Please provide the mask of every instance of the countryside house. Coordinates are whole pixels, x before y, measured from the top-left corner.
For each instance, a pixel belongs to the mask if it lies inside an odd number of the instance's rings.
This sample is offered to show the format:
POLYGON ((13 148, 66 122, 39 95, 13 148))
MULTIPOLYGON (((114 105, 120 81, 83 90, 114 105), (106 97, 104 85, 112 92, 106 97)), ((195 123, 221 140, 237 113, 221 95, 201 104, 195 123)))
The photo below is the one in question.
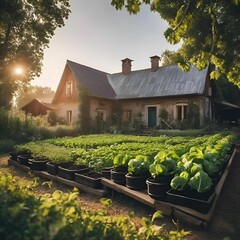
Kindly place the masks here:
POLYGON ((54 111, 58 119, 62 119, 69 124, 73 124, 77 122, 82 113, 91 127, 98 121, 111 124, 132 124, 137 121, 142 123, 143 127, 151 128, 159 126, 166 128, 178 128, 180 125, 188 120, 188 124, 197 124, 202 127, 207 119, 212 119, 211 103, 210 99, 211 91, 209 76, 207 68, 201 71, 192 66, 188 72, 182 71, 177 65, 163 66, 159 67, 160 57, 152 55, 150 68, 134 71, 131 70, 132 60, 128 58, 122 60, 122 72, 111 74, 86 66, 67 60, 64 70, 57 89, 51 104, 52 111, 54 111), (79 92, 85 95, 85 100, 79 96, 79 92))

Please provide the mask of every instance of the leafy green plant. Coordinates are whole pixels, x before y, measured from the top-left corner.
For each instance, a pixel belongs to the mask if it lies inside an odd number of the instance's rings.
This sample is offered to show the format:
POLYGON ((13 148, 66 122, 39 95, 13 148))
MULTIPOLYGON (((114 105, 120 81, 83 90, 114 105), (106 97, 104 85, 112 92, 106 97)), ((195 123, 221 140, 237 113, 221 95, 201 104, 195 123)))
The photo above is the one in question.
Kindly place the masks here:
POLYGON ((128 173, 131 175, 147 175, 149 173, 149 169, 150 163, 149 158, 146 156, 141 155, 137 155, 134 159, 131 159, 128 163, 128 173))
POLYGON ((182 239, 190 233, 182 230, 167 231, 164 225, 158 226, 153 223, 155 219, 164 217, 159 211, 154 214, 151 220, 147 218, 142 218, 142 226, 136 226, 131 219, 134 215, 131 211, 128 216, 109 216, 108 211, 112 205, 111 199, 101 199, 102 204, 105 206, 105 210, 101 209, 96 212, 81 209, 78 200, 77 202, 78 192, 76 188, 72 192, 67 194, 57 190, 52 193, 43 194, 36 198, 33 193, 33 189, 36 185, 34 181, 32 186, 19 186, 15 178, 10 175, 2 175, 0 178, 0 222, 1 226, 0 231, 0 239, 20 239, 24 240, 33 239, 63 240, 70 239, 89 239, 96 240, 100 239, 109 240, 113 239, 118 240, 127 239, 131 240, 136 239, 142 240, 149 239, 154 239, 158 240, 165 239, 182 239))
POLYGON ((128 165, 129 160, 129 156, 127 155, 121 154, 119 154, 115 156, 113 160, 114 167, 117 168, 127 167, 128 165))
POLYGON ((192 190, 195 190, 200 193, 203 193, 211 189, 212 184, 212 180, 211 179, 208 175, 208 174, 203 171, 198 171, 194 176, 190 178, 188 184, 192 190))
POLYGON ((161 151, 155 156, 154 160, 155 159, 153 163, 149 166, 149 171, 153 178, 157 178, 160 176, 165 176, 169 175, 174 174, 175 171, 177 166, 177 161, 179 158, 179 156, 173 151, 168 151, 170 152, 165 151, 161 151))
POLYGON ((188 172, 184 171, 182 172, 181 172, 179 176, 175 176, 171 181, 170 185, 172 189, 179 190, 180 190, 180 191, 184 189, 188 182, 190 178, 190 176, 188 172))

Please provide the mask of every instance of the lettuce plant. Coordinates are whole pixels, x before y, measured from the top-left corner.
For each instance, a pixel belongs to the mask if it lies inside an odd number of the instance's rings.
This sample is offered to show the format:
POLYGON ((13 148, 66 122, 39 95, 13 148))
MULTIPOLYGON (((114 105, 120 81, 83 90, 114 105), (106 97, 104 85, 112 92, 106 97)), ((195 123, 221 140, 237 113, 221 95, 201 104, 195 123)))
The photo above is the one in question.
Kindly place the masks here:
POLYGON ((131 175, 147 175, 149 172, 149 168, 150 162, 148 157, 146 156, 141 155, 137 155, 134 159, 131 159, 128 163, 128 173, 131 175))

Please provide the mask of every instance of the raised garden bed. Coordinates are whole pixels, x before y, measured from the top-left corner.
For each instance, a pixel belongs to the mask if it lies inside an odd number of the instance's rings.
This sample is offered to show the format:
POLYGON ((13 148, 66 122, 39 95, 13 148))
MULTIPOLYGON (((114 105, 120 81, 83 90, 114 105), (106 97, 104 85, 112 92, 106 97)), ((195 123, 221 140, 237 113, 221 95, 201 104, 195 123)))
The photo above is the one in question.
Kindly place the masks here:
POLYGON ((28 164, 31 170, 42 171, 46 171, 46 163, 49 161, 46 159, 37 159, 29 158, 28 160, 28 164))
POLYGON ((28 161, 30 157, 31 159, 31 155, 27 154, 28 155, 18 155, 17 157, 17 161, 22 165, 29 166, 29 162, 28 161))
POLYGON ((178 205, 184 206, 193 209, 202 213, 207 213, 211 208, 213 204, 216 194, 214 190, 209 191, 204 193, 199 193, 195 191, 187 190, 180 191, 171 189, 167 193, 167 202, 178 205))
POLYGON ((90 168, 85 165, 77 165, 71 164, 67 164, 63 166, 58 166, 58 176, 69 180, 75 180, 75 173, 86 173, 90 171, 90 168))
POLYGON ((75 181, 79 183, 87 186, 93 188, 98 189, 102 189, 103 187, 102 183, 101 182, 102 175, 96 172, 92 171, 93 172, 83 173, 85 174, 75 173, 75 181))

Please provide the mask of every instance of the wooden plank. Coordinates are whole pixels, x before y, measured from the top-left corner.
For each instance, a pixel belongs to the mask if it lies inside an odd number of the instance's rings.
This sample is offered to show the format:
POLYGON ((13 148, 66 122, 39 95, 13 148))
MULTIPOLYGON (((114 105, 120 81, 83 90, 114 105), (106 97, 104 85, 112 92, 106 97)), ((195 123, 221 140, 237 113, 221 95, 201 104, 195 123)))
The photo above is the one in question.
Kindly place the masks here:
POLYGON ((35 175, 45 179, 50 180, 56 181, 61 183, 72 187, 76 187, 81 190, 85 192, 87 192, 99 197, 103 197, 107 195, 106 190, 102 189, 95 189, 73 181, 62 178, 58 176, 52 175, 45 171, 38 171, 32 170, 27 166, 22 165, 17 162, 13 160, 9 159, 8 162, 8 164, 16 167, 22 170, 26 171, 30 171, 35 175))
POLYGON ((155 207, 154 203, 155 204, 154 200, 145 192, 147 191, 138 191, 130 189, 122 185, 117 184, 112 181, 112 180, 104 178, 103 177, 101 181, 103 185, 116 191, 120 193, 122 193, 130 197, 147 205, 154 208, 155 207))

